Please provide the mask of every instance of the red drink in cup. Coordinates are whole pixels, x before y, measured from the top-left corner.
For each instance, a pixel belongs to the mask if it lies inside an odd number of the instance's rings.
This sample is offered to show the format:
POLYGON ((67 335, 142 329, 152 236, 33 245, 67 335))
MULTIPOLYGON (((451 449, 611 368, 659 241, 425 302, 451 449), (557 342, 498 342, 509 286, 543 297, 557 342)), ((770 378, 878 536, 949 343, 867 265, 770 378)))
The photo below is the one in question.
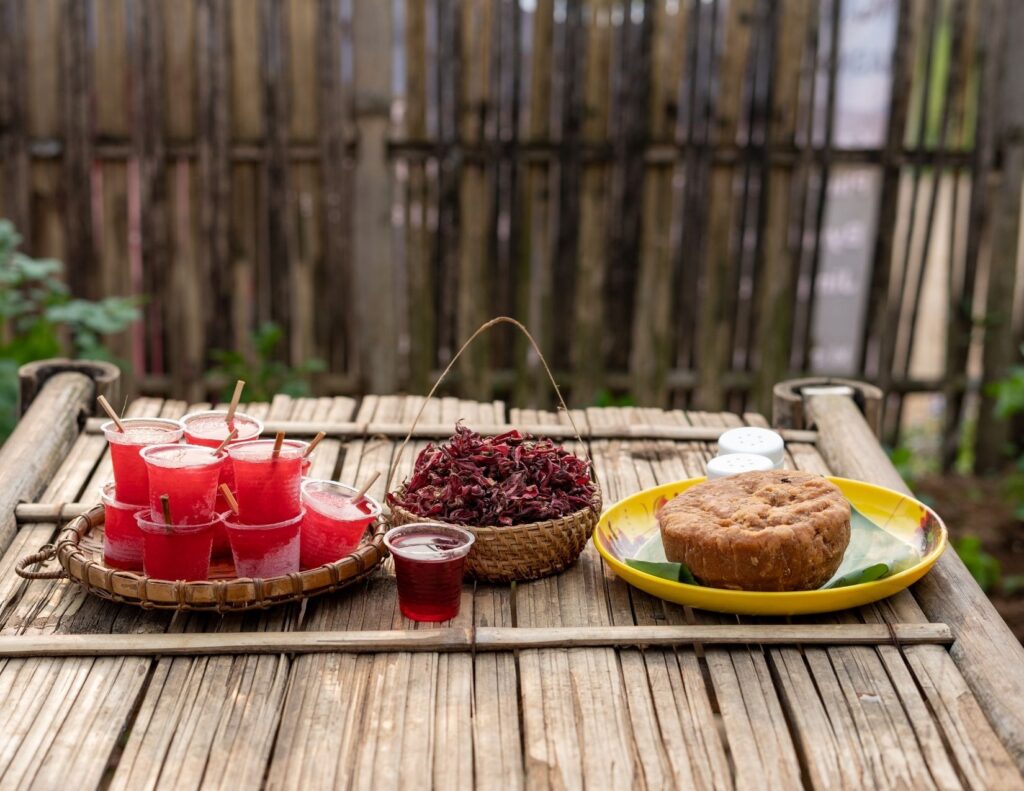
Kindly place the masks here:
POLYGON ((145 537, 143 563, 145 575, 156 579, 193 581, 208 579, 214 528, 221 522, 221 516, 217 515, 211 520, 195 524, 166 524, 160 512, 147 509, 139 512, 136 516, 138 525, 145 537))
MULTIPOLYGON (((185 441, 190 444, 216 448, 226 439, 233 428, 238 433, 232 443, 254 440, 259 437, 263 429, 262 422, 251 416, 236 412, 231 422, 227 421, 227 410, 218 410, 191 413, 182 418, 185 441)), ((226 533, 220 527, 215 533, 213 555, 217 557, 229 554, 230 550, 226 533)), ((227 485, 234 493, 235 489, 232 464, 228 462, 221 467, 219 483, 227 485)), ((219 486, 215 508, 218 513, 228 511, 228 506, 220 493, 219 486)))
POLYGON ((102 424, 102 430, 109 444, 115 484, 115 496, 117 501, 129 505, 144 505, 148 503, 148 478, 146 465, 140 456, 140 450, 151 445, 175 443, 181 439, 184 429, 180 421, 154 418, 128 418, 121 421, 126 431, 119 431, 113 421, 102 424))
POLYGON ((227 410, 219 410, 192 413, 182 418, 186 443, 217 448, 233 429, 237 431, 237 436, 232 442, 241 442, 257 439, 263 431, 263 423, 252 416, 237 412, 232 421, 227 422, 227 410))
POLYGON ((161 495, 169 495, 172 522, 176 524, 197 524, 211 522, 214 518, 217 489, 221 466, 226 463, 226 454, 222 451, 217 455, 209 448, 187 445, 159 445, 146 448, 142 453, 149 474, 149 507, 158 514, 161 509, 161 495))
POLYGON ((468 531, 455 526, 432 523, 414 523, 393 528, 385 534, 384 542, 394 558, 400 609, 405 616, 415 621, 445 621, 457 616, 460 607, 461 585, 466 558, 476 537, 468 531))
POLYGON ((365 496, 357 505, 352 498, 358 493, 356 489, 333 481, 306 479, 302 485, 302 503, 306 511, 301 536, 301 564, 303 568, 312 568, 332 562, 352 552, 359 544, 371 522, 381 513, 381 506, 377 501, 365 496))
POLYGON ((103 559, 106 566, 125 570, 142 571, 144 537, 136 521, 135 515, 148 507, 121 503, 115 499, 115 483, 109 482, 101 488, 101 498, 104 508, 104 536, 103 559))
POLYGON ((241 577, 266 578, 284 575, 299 571, 300 530, 304 515, 300 512, 299 516, 275 524, 251 525, 233 521, 233 515, 227 514, 224 522, 229 540, 237 574, 241 577))
POLYGON ((307 463, 302 456, 308 443, 290 440, 284 441, 277 457, 273 456, 275 440, 259 440, 230 445, 227 450, 232 465, 235 482, 235 495, 239 505, 238 522, 257 525, 278 523, 292 519, 301 513, 300 487, 303 471, 307 463))

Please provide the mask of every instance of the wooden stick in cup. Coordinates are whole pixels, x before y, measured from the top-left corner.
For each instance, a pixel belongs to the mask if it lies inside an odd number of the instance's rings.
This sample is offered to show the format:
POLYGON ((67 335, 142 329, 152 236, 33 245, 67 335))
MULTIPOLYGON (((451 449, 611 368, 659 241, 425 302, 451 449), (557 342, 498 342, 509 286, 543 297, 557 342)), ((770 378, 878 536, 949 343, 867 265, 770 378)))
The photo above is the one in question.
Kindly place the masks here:
POLYGON ((230 425, 233 421, 241 396, 244 387, 246 383, 244 380, 237 380, 233 394, 226 416, 226 422, 230 425))
POLYGON ((325 437, 327 433, 320 431, 309 443, 303 454, 303 458, 308 458, 309 456, 316 447, 325 437))
POLYGON ((280 455, 281 450, 285 436, 285 431, 280 431, 276 433, 275 442, 272 453, 272 458, 275 459, 280 455))
POLYGON ((236 499, 227 484, 221 484, 220 487, 221 492, 232 511, 235 515, 239 515, 239 507, 236 499))
POLYGON ((224 440, 214 449, 213 454, 216 455, 223 451, 230 442, 237 437, 238 433, 237 429, 231 429, 231 430, 224 440))
POLYGON ((168 494, 163 494, 160 498, 162 512, 164 521, 168 528, 173 525, 171 514, 169 496, 168 494))
POLYGON ((372 475, 354 497, 352 503, 357 504, 363 500, 368 490, 380 476, 380 471, 378 470, 372 475))
POLYGON ((120 419, 107 400, 104 395, 99 395, 97 398, 98 403, 115 424, 116 427, 119 432, 124 433, 125 429, 120 419))

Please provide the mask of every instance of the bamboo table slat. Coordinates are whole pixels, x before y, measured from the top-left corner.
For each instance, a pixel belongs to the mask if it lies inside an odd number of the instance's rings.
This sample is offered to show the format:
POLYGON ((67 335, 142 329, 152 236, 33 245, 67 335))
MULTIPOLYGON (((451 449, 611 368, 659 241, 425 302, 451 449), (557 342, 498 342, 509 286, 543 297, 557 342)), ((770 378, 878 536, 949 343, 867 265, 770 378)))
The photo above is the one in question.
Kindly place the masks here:
MULTIPOLYGON (((593 546, 563 575, 512 586, 464 585, 461 614, 449 624, 413 624, 399 613, 391 563, 355 590, 261 612, 228 615, 151 613, 98 600, 65 581, 22 581, 13 574, 14 561, 54 537, 54 518, 95 503, 111 468, 103 437, 87 430, 78 434, 40 497, 17 511, 18 529, 0 562, 0 788, 34 787, 127 788, 622 788, 1011 788, 1024 786, 1015 755, 1004 746, 949 650, 959 624, 929 623, 912 591, 852 612, 782 621, 714 615, 669 604, 630 587, 605 569, 593 546)), ((576 412, 608 504, 644 487, 701 474, 717 432, 731 425, 766 423, 762 417, 638 408, 593 408, 576 412)), ((312 474, 354 482, 388 466, 422 399, 409 396, 297 399, 278 396, 270 403, 243 407, 272 424, 338 427, 317 451, 312 474)), ((451 426, 461 418, 471 426, 528 425, 561 436, 569 421, 559 414, 446 398, 428 404, 423 417, 429 427, 451 426)), ((814 432, 791 434, 786 463, 792 467, 829 472, 814 432)), ((203 405, 139 398, 128 414, 178 416, 203 405)), ((400 480, 432 434, 420 433, 397 465, 400 480)), ((370 494, 384 496, 382 478, 370 494)))

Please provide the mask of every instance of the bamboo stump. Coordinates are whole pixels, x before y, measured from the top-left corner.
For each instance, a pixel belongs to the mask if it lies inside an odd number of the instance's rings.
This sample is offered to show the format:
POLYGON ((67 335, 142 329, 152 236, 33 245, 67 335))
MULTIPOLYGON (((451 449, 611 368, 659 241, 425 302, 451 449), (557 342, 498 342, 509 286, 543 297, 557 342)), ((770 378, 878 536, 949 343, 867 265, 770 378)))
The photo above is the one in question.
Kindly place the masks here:
MULTIPOLYGON (((20 387, 19 416, 23 416, 51 377, 64 372, 78 372, 93 382, 93 403, 98 395, 103 395, 116 408, 120 401, 120 369, 112 363, 92 360, 74 360, 62 358, 52 358, 28 363, 20 367, 19 372, 20 387)), ((93 409, 86 410, 91 414, 93 409)))
POLYGON ((773 424, 778 427, 793 429, 802 429, 810 427, 813 423, 809 418, 805 408, 805 391, 820 392, 820 388, 839 388, 835 392, 852 396, 854 402, 859 408, 876 438, 881 436, 882 412, 884 402, 882 389, 870 384, 848 379, 832 377, 812 377, 784 381, 776 384, 773 389, 773 424))
POLYGON ((74 363, 58 360, 48 360, 23 366, 21 372, 22 416, 14 431, 0 450, 0 531, 0 552, 7 549, 14 537, 16 529, 15 508, 19 502, 36 500, 64 460, 78 436, 85 418, 91 411, 97 392, 116 392, 118 385, 117 368, 104 363, 74 363), (95 380, 89 372, 98 374, 95 380))

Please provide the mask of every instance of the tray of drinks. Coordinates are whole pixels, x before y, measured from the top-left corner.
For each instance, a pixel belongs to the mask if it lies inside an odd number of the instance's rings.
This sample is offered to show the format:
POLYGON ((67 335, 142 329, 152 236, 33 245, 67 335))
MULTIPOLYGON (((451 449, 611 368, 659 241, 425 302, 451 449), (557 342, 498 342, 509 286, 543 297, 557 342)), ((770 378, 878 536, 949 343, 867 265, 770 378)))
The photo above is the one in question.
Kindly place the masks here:
POLYGON ((29 579, 68 576, 103 598, 149 608, 235 610, 266 607, 340 589, 371 573, 386 555, 381 505, 365 493, 372 480, 358 490, 335 481, 308 478, 312 454, 322 435, 310 442, 287 440, 281 432, 273 439, 261 439, 263 423, 236 410, 240 386, 229 410, 198 412, 177 420, 146 418, 121 419, 101 400, 112 419, 102 427, 110 448, 113 478, 100 489, 101 504, 63 526, 55 543, 21 560, 16 571, 29 579), (32 571, 30 567, 55 557, 62 568, 57 571, 32 571))

